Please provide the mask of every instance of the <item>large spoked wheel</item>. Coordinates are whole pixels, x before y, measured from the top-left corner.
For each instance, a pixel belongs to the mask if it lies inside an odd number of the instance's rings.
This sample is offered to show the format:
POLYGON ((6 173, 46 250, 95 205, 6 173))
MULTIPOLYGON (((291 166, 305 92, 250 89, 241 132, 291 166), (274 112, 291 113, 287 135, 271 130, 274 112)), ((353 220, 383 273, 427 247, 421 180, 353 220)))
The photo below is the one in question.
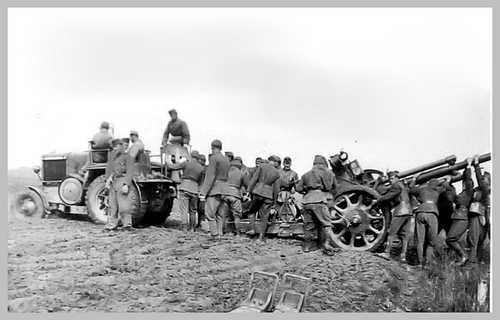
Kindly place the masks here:
POLYGON ((330 210, 332 217, 332 228, 335 236, 333 240, 335 245, 345 250, 364 251, 377 251, 384 243, 388 227, 388 219, 381 210, 373 206, 374 197, 366 192, 355 190, 357 191, 348 191, 337 196, 334 201, 334 206, 330 210))

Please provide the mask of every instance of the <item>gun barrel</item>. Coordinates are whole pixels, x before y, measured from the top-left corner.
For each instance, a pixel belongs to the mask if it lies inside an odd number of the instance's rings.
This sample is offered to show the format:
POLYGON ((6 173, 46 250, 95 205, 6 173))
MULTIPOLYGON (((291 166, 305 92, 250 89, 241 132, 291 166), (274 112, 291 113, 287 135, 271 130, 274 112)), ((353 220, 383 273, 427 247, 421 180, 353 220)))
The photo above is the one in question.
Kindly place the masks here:
POLYGON ((427 170, 433 169, 439 166, 447 164, 451 166, 452 165, 454 165, 457 159, 455 155, 450 155, 448 157, 428 163, 424 165, 411 169, 398 173, 398 177, 402 179, 427 170))
MULTIPOLYGON (((465 160, 450 166, 436 169, 418 175, 416 179, 416 183, 423 183, 429 180, 435 178, 439 178, 451 174, 455 171, 458 171, 467 168, 467 161, 465 160)), ((479 159, 479 163, 483 163, 491 160, 491 153, 480 155, 479 159)))

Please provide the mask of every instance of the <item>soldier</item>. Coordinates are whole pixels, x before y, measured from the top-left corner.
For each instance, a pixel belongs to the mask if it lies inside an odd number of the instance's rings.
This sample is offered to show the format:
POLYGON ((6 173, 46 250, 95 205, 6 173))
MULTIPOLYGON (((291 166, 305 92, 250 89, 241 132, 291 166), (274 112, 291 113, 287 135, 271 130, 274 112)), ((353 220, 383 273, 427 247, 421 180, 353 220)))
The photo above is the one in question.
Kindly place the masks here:
POLYGON ((241 169, 242 163, 242 159, 239 157, 235 157, 230 163, 230 168, 228 174, 227 188, 224 193, 223 198, 224 203, 223 206, 224 217, 227 218, 230 212, 233 217, 235 232, 238 237, 240 234, 240 222, 242 215, 242 194, 249 185, 249 179, 247 175, 243 173, 241 169))
POLYGON ((200 201, 205 201, 205 214, 208 221, 212 241, 221 239, 222 235, 223 222, 220 209, 224 192, 227 188, 227 183, 229 167, 230 166, 229 161, 221 152, 222 148, 222 142, 219 140, 214 140, 211 144, 212 153, 209 159, 209 164, 206 170, 204 182, 201 188, 200 195, 200 201))
POLYGON ((417 248, 417 252, 419 263, 421 263, 422 267, 432 259, 433 253, 433 248, 438 250, 440 252, 440 246, 438 242, 438 218, 439 214, 437 206, 437 202, 440 194, 446 190, 445 185, 437 179, 432 179, 426 183, 420 186, 415 186, 415 178, 411 180, 410 189, 410 194, 415 195, 420 204, 415 210, 416 216, 417 248), (427 244, 426 261, 424 261, 424 248, 427 244))
POLYGON ((292 162, 290 157, 285 157, 283 161, 283 165, 282 174, 280 181, 280 191, 292 192, 293 186, 298 182, 299 178, 297 173, 291 169, 291 164, 292 162))
POLYGON ((194 231, 197 223, 197 212, 199 188, 202 182, 204 169, 199 160, 199 154, 196 150, 191 153, 191 159, 182 163, 170 164, 169 167, 173 169, 183 169, 182 173, 181 182, 179 186, 179 208, 182 219, 182 229, 185 230, 194 231))
POLYGON ((260 166, 262 162, 262 158, 258 157, 255 160, 255 167, 248 168, 250 178, 252 177, 255 172, 256 172, 258 167, 260 166))
POLYGON ((125 152, 128 152, 129 151, 130 143, 130 138, 124 138, 122 139, 123 143, 123 148, 125 152))
POLYGON ((302 176, 296 187, 297 192, 305 194, 303 200, 304 236, 304 241, 303 248, 304 252, 308 252, 314 249, 314 232, 316 225, 319 232, 318 239, 323 239, 322 247, 325 253, 330 254, 335 250, 330 243, 333 239, 334 235, 332 229, 332 225, 331 216, 327 206, 327 194, 330 193, 334 184, 335 176, 328 168, 328 164, 326 158, 320 155, 316 155, 313 162, 313 168, 302 176))
POLYGON ((182 145, 189 144, 190 140, 190 135, 188 127, 185 121, 178 118, 176 109, 171 109, 169 112, 171 119, 168 124, 163 136, 162 143, 162 147, 166 148, 167 143, 179 144, 182 145), (169 141, 169 135, 172 135, 172 139, 171 137, 169 141))
MULTIPOLYGON (((198 201, 198 218, 197 222, 196 229, 200 229, 201 227, 201 221, 202 221, 206 220, 205 211, 205 203, 201 201, 198 201)), ((205 178, 206 168, 206 156, 203 154, 199 154, 198 160, 203 169, 202 173, 201 174, 201 182, 199 186, 199 190, 201 187, 205 178)))
POLYGON ((474 184, 472 177, 472 158, 467 158, 467 167, 464 171, 463 175, 462 192, 454 197, 453 201, 455 204, 455 209, 451 216, 451 226, 447 234, 446 243, 458 254, 459 258, 456 265, 461 265, 465 264, 467 260, 467 256, 464 249, 461 245, 459 241, 462 236, 466 231, 469 223, 468 218, 468 209, 472 200, 474 184))
POLYGON ((145 147, 143 143, 139 138, 139 134, 136 130, 132 130, 129 136, 132 143, 128 149, 128 153, 132 160, 133 165, 134 175, 139 175, 146 176, 149 171, 149 159, 145 152, 145 147))
POLYGON ((384 254, 378 255, 384 258, 390 259, 390 254, 394 240, 398 236, 400 236, 402 243, 402 250, 400 256, 400 260, 402 263, 406 263, 406 254, 408 245, 409 237, 411 233, 411 224, 412 212, 410 204, 409 192, 408 188, 397 176, 399 172, 395 171, 388 172, 388 174, 391 184, 389 190, 377 200, 377 203, 382 204, 393 202, 394 206, 388 237, 384 254))
POLYGON ((256 218, 256 214, 260 209, 260 217, 261 221, 258 232, 259 234, 259 240, 264 241, 264 235, 267 229, 268 218, 272 208, 275 206, 277 198, 279 192, 280 174, 278 166, 281 161, 278 156, 273 155, 269 157, 269 163, 263 164, 257 168, 256 172, 253 175, 249 184, 249 191, 252 195, 252 199, 249 211, 250 229, 246 234, 252 236, 256 234, 255 222, 256 218))
POLYGON ((104 229, 111 230, 116 230, 120 221, 122 222, 124 229, 132 229, 132 220, 131 211, 136 199, 134 199, 136 193, 130 192, 132 178, 129 172, 130 164, 129 158, 123 148, 123 141, 120 139, 114 139, 112 143, 114 150, 113 158, 107 164, 105 173, 106 181, 106 187, 109 191, 108 225, 104 229))
POLYGON ((469 211, 469 232, 468 241, 471 247, 471 250, 469 260, 472 263, 477 263, 478 249, 485 239, 488 233, 490 220, 489 216, 490 214, 490 176, 489 172, 481 173, 481 169, 479 165, 479 157, 475 156, 473 165, 475 170, 476 179, 478 183, 478 187, 474 189, 472 202, 469 211))
POLYGON ((226 150, 225 155, 231 163, 232 160, 234 160, 234 153, 229 151, 227 151, 226 150))
POLYGON ((109 131, 110 126, 108 122, 105 121, 101 123, 99 132, 94 135, 91 141, 91 145, 92 149, 109 149, 112 147, 111 143, 113 139, 113 138, 109 131))

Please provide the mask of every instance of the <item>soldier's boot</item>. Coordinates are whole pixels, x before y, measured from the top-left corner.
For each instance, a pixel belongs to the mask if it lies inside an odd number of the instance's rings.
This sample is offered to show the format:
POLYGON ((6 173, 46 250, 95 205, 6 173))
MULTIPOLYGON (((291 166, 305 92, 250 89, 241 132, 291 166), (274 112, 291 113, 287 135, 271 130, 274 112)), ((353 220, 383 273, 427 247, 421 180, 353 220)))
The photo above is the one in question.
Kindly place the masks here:
POLYGON ((191 213, 189 216, 189 226, 188 230, 194 232, 196 227, 197 220, 196 213, 191 213))
POLYGON ((402 239, 402 250, 400 256, 400 262, 403 263, 407 263, 406 257, 408 245, 408 239, 402 239))
POLYGON ((323 249, 323 252, 329 255, 333 255, 337 250, 336 248, 331 245, 335 236, 331 227, 327 226, 328 227, 323 227, 323 231, 324 237, 322 245, 323 249))
POLYGON ((253 236, 256 234, 255 227, 256 219, 256 215, 254 214, 249 214, 249 222, 250 230, 246 232, 246 235, 253 236))
POLYGON ((234 228, 235 232, 234 230, 236 236, 240 236, 241 235, 240 228, 240 217, 239 217, 235 215, 234 218, 234 228))
POLYGON ((390 260, 393 240, 393 236, 388 236, 388 238, 386 244, 385 249, 383 253, 377 253, 376 255, 385 259, 390 260))

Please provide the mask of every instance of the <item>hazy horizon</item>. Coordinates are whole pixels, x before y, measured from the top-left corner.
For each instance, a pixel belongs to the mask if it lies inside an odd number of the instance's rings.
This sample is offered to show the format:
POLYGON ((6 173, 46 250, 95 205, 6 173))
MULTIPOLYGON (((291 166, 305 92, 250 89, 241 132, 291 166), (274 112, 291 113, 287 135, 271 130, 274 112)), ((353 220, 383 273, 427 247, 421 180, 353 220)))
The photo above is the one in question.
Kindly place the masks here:
POLYGON ((223 141, 223 149, 242 156, 246 166, 253 166, 255 156, 267 157, 272 154, 292 157, 294 169, 301 175, 310 168, 315 154, 332 155, 344 149, 365 168, 404 170, 453 154, 461 160, 470 155, 491 152, 491 9, 485 8, 386 8, 150 8, 8 8, 8 23, 8 168, 38 165, 42 154, 54 151, 62 152, 86 150, 88 142, 103 120, 113 123, 118 137, 127 136, 131 129, 138 130, 147 148, 157 153, 169 117, 167 111, 176 107, 180 118, 188 122, 193 149, 209 154, 210 140, 217 138, 223 141))

